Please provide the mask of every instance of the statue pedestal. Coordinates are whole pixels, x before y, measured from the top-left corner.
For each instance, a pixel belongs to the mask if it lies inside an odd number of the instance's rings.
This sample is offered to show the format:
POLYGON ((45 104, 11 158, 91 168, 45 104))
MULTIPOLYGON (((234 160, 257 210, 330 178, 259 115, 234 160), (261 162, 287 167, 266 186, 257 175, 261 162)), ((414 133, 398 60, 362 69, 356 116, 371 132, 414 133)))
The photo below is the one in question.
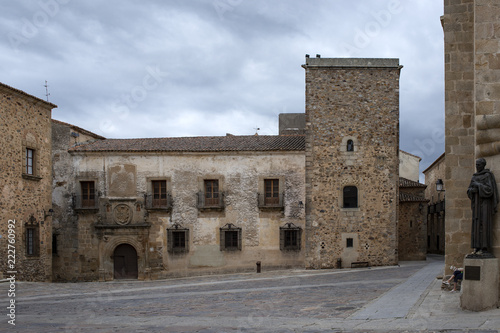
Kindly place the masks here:
POLYGON ((464 261, 464 278, 461 285, 460 305, 462 309, 473 311, 482 311, 497 307, 499 300, 499 267, 497 258, 468 258, 466 257, 464 261))

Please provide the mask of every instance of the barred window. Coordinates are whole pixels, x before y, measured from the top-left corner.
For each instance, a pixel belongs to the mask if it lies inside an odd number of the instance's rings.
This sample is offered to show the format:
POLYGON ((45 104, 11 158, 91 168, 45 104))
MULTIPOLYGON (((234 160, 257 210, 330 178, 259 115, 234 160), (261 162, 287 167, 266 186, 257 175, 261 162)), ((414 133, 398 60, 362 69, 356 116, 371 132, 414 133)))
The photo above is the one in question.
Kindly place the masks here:
POLYGON ((228 224, 221 228, 220 229, 220 251, 232 251, 241 250, 242 240, 242 235, 241 228, 236 227, 232 224, 228 224))
POLYGON ((284 227, 280 227, 280 250, 285 251, 301 251, 301 239, 302 229, 296 226, 292 223, 286 223, 284 227))

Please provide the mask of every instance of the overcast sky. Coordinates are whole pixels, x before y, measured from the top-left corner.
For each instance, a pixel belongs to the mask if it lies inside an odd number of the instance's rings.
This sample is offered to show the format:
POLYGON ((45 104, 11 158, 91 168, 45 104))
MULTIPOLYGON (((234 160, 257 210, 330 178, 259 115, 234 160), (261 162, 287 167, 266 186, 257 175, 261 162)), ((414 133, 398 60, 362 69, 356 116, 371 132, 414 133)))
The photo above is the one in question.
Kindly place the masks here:
POLYGON ((422 157, 421 171, 431 164, 444 150, 444 92, 443 33, 440 23, 444 3, 438 0, 190 0, 136 1, 18 0, 3 1, 0 13, 0 81, 46 100, 45 80, 48 80, 49 101, 59 106, 53 112, 53 118, 73 124, 109 138, 129 138, 150 137, 244 135, 254 134, 258 128, 261 135, 278 134, 278 114, 305 112, 305 71, 301 66, 305 61, 305 54, 324 57, 399 58, 403 67, 400 79, 400 149, 422 157))

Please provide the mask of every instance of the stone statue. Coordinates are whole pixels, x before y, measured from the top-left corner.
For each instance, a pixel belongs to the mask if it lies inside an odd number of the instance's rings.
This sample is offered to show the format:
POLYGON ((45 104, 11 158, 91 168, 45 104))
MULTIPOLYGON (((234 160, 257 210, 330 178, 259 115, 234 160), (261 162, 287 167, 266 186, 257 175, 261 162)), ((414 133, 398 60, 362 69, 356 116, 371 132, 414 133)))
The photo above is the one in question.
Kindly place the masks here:
POLYGON ((489 169, 485 169, 486 163, 485 158, 480 158, 476 160, 476 168, 477 172, 473 175, 467 192, 468 196, 471 201, 471 205, 473 217, 472 219, 471 246, 474 250, 473 254, 480 255, 485 255, 491 247, 491 240, 493 216, 496 212, 499 199, 497 187, 494 175, 489 169))

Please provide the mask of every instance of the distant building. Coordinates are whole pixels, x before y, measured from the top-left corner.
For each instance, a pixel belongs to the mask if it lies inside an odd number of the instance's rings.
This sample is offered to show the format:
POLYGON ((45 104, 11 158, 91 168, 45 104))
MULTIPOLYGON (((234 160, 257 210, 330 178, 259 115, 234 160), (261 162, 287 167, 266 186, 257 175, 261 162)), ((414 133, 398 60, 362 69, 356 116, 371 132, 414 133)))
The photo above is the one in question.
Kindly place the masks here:
POLYGON ((57 106, 28 94, 22 91, 0 83, 0 126, 2 134, 2 140, 0 151, 0 236, 0 266, 1 272, 4 276, 15 274, 16 280, 35 281, 52 281, 52 203, 51 112, 57 106))
POLYGON ((445 154, 443 153, 440 157, 433 162, 427 169, 423 171, 425 178, 425 183, 427 187, 425 191, 425 196, 429 201, 427 222, 427 249, 428 253, 445 254, 445 189, 444 185, 445 173, 445 154))
POLYGON ((422 158, 406 152, 400 149, 399 153, 400 165, 399 169, 400 177, 411 180, 415 182, 419 182, 420 171, 419 170, 420 162, 422 158))

